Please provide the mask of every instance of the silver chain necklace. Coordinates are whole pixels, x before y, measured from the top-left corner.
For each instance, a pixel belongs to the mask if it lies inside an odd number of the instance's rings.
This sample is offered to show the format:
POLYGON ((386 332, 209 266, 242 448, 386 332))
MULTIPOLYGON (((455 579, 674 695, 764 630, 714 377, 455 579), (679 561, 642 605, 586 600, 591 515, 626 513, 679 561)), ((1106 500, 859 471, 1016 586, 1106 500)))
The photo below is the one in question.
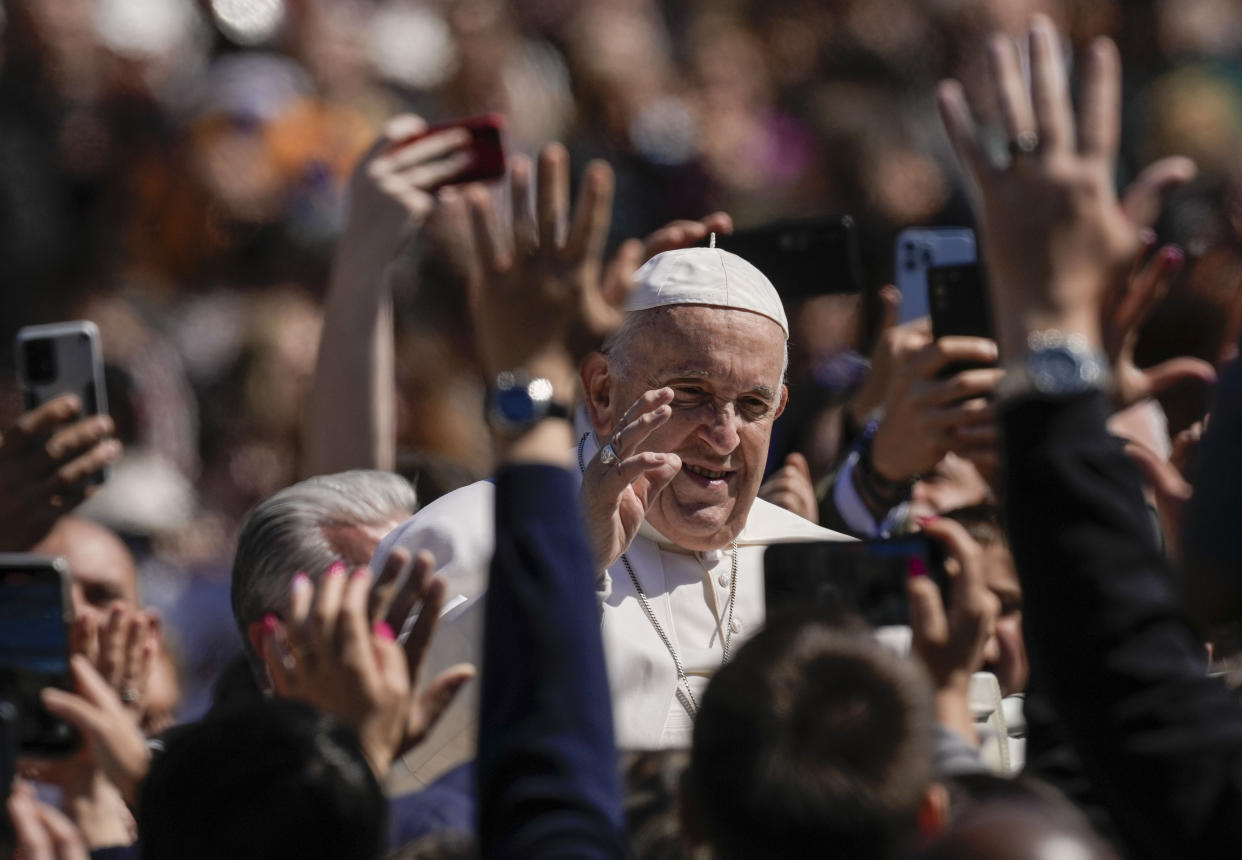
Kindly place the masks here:
MULTIPOLYGON (((634 588, 642 610, 668 651, 673 661, 678 679, 676 696, 692 718, 696 716, 699 706, 690 686, 686 672, 676 649, 654 613, 649 601, 626 554, 622 553, 620 557, 634 588)), ((731 565, 729 598, 727 604, 727 618, 722 649, 722 666, 728 663, 731 655, 731 640, 733 632, 733 613, 735 604, 738 562, 738 549, 736 539, 731 544, 731 565)), ((585 476, 584 445, 591 432, 582 435, 577 447, 578 464, 581 472, 585 476)))

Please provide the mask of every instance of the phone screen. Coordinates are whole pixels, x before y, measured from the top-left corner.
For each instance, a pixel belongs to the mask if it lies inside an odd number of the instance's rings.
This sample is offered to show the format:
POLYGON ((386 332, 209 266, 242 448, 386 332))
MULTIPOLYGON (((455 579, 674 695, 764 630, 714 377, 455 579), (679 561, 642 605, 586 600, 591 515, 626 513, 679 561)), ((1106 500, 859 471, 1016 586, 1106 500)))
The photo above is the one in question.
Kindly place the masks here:
POLYGON ((931 317, 934 337, 938 338, 946 336, 970 336, 988 338, 994 338, 988 295, 984 285, 979 265, 974 263, 930 267, 927 272, 931 317))
POLYGON ((812 611, 834 620, 851 615, 860 616, 872 626, 901 625, 910 623, 906 584, 913 571, 922 571, 936 580, 943 596, 948 592, 941 547, 920 534, 897 538, 849 542, 823 542, 774 545, 765 552, 765 600, 768 613, 787 611, 812 611))
POLYGON ((0 694, 17 708, 19 746, 23 751, 47 754, 68 751, 76 742, 76 735, 71 727, 50 715, 41 705, 40 692, 47 685, 71 689, 68 658, 70 653, 69 630, 65 615, 64 578, 51 562, 32 562, 23 567, 18 563, 0 569, 0 694))

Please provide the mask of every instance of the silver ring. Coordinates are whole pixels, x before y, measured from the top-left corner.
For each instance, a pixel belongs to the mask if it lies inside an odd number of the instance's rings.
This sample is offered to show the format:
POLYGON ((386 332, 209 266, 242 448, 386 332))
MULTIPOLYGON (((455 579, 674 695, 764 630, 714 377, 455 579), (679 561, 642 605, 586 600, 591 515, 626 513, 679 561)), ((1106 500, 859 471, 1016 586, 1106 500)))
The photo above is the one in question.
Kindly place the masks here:
POLYGON ((140 693, 134 686, 125 686, 120 692, 120 698, 123 703, 129 705, 138 702, 140 698, 140 693))
POLYGON ((606 467, 610 467, 620 462, 620 457, 618 456, 611 443, 606 443, 600 450, 599 454, 600 462, 606 467))
POLYGON ((1037 133, 1029 130, 1021 132, 1009 142, 1009 154, 1014 158, 1035 153, 1039 147, 1040 141, 1037 133))

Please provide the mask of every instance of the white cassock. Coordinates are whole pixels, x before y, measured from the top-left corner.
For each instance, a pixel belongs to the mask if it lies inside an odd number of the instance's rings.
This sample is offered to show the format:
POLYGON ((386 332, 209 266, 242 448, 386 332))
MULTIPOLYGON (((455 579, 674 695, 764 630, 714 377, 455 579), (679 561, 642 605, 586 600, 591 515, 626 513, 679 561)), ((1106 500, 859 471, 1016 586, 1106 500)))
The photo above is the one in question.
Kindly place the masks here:
MULTIPOLYGON (((697 552, 678 547, 645 522, 625 554, 652 611, 669 640, 667 645, 647 616, 623 561, 619 559, 598 580, 601 602, 601 630, 610 685, 618 747, 625 749, 687 748, 691 744, 692 718, 678 690, 679 681, 669 643, 682 662, 693 699, 700 704, 709 678, 722 664, 724 641, 734 651, 764 623, 763 553, 772 544, 821 540, 853 540, 764 501, 756 500, 737 542, 736 591, 730 624, 728 619, 733 549, 697 552)), ((483 593, 494 544, 494 486, 485 480, 459 489, 425 507, 381 541, 371 564, 378 572, 393 545, 414 552, 425 549, 435 555, 437 571, 447 580, 447 600, 423 677, 427 679, 456 662, 480 663, 483 593)), ((477 682, 469 682, 426 740, 405 758, 420 783, 473 755, 477 713, 477 682)), ((584 462, 589 463, 598 447, 590 434, 582 445, 584 462)))

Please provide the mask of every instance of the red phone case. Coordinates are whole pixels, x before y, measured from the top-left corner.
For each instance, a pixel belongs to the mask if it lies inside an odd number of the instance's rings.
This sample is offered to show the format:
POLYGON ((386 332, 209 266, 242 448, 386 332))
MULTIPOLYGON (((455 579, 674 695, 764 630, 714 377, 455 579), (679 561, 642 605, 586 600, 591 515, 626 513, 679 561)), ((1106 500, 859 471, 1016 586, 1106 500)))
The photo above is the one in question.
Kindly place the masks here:
POLYGON ((401 142, 394 148, 399 148, 437 132, 453 128, 466 128, 471 136, 470 151, 474 160, 467 169, 443 184, 462 184, 470 182, 495 180, 504 177, 506 170, 505 158, 501 135, 505 121, 503 114, 493 113, 462 120, 453 120, 432 125, 420 134, 401 142))

